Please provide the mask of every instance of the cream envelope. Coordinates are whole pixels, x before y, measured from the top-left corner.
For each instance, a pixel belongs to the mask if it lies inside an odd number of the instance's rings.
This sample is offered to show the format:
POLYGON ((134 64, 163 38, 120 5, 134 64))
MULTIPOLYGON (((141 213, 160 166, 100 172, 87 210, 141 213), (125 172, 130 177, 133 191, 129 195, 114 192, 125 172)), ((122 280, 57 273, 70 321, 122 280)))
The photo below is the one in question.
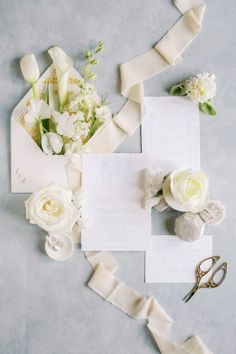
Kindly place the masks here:
MULTIPOLYGON (((14 193, 30 193, 53 182, 63 187, 68 188, 68 160, 62 155, 52 155, 54 156, 45 155, 26 130, 19 121, 19 118, 25 114, 27 101, 32 97, 32 90, 30 90, 13 110, 11 118, 11 191, 14 193)), ((55 91, 57 88, 55 82, 53 84, 53 78, 55 78, 55 72, 53 64, 52 64, 39 79, 37 83, 37 90, 41 92, 44 88, 45 80, 49 80, 50 107, 55 108, 55 91)), ((77 86, 73 81, 74 78, 78 79, 82 77, 80 75, 73 67, 70 72, 68 91, 76 92, 78 90, 77 86)), ((102 131, 107 124, 105 122, 90 140, 89 143, 96 149, 96 135, 99 134, 99 130, 102 131)), ((78 165, 80 164, 79 158, 78 165)))

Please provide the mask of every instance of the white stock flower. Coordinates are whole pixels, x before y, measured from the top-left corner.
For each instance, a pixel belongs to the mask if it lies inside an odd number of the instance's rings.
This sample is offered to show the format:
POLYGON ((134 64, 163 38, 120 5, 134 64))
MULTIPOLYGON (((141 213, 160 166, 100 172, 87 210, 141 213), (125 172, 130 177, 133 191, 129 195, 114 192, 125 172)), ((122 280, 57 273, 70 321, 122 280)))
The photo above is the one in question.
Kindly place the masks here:
POLYGON ((27 82, 32 83, 37 81, 39 77, 39 68, 34 54, 27 54, 21 58, 20 63, 21 70, 24 78, 27 82))
POLYGON ((147 169, 146 171, 145 169, 144 180, 144 184, 145 196, 144 203, 146 208, 152 208, 152 207, 157 205, 163 197, 162 194, 162 190, 163 186, 164 178, 166 174, 164 171, 157 169, 159 170, 151 170, 147 169))
POLYGON ((78 111, 74 116, 74 119, 77 121, 84 121, 84 113, 82 111, 78 111))
POLYGON ((69 160, 73 161, 77 161, 79 153, 80 154, 86 152, 88 152, 88 148, 85 148, 87 147, 83 145, 80 139, 77 139, 79 140, 68 142, 70 143, 65 144, 65 157, 69 160))
POLYGON ((86 137, 89 132, 90 128, 88 123, 84 122, 82 122, 78 121, 76 124, 76 128, 74 136, 74 139, 77 140, 81 138, 82 137, 86 137))
POLYGON ((51 114, 51 110, 49 106, 45 101, 36 99, 31 99, 30 102, 30 104, 28 108, 28 111, 24 117, 25 122, 32 126, 37 123, 37 120, 41 120, 43 119, 50 118, 51 114))
POLYGON ((195 213, 200 212, 204 207, 208 199, 208 194, 209 184, 208 179, 204 172, 200 171, 182 170, 178 170, 172 172, 165 181, 163 185, 163 195, 166 202, 170 207, 176 210, 185 212, 187 211, 195 213))
POLYGON ((77 95, 73 95, 71 100, 69 104, 69 110, 72 110, 76 108, 78 109, 78 105, 80 101, 81 98, 79 94, 75 94, 77 95))
POLYGON ((27 199, 25 203, 26 211, 26 219, 29 219, 30 223, 37 225, 46 231, 50 232, 54 231, 61 232, 67 232, 71 231, 79 216, 78 211, 72 202, 72 192, 53 184, 50 185, 35 192, 27 199))
POLYGON ((91 110, 97 107, 97 106, 101 104, 101 98, 96 94, 98 93, 94 93, 90 94, 87 94, 84 99, 83 101, 84 101, 89 111, 90 110, 91 110))
POLYGON ((53 111, 52 115, 57 125, 56 129, 57 133, 63 136, 70 138, 72 138, 75 132, 75 125, 74 127, 75 118, 73 115, 69 115, 68 111, 62 114, 56 111, 53 111))
POLYGON ((95 88, 94 85, 90 84, 91 83, 86 83, 85 86, 85 92, 90 93, 95 92, 95 88))
POLYGON ((186 92, 188 97, 196 102, 202 103, 210 100, 215 96, 216 92, 216 90, 215 75, 210 74, 205 72, 201 73, 200 73, 186 81, 186 92))
POLYGON ((71 58, 60 48, 56 46, 52 47, 48 51, 53 61, 54 66, 55 66, 58 83, 58 91, 60 103, 63 106, 65 103, 67 96, 68 78, 70 70, 73 66, 73 62, 71 58))
POLYGON ((99 107, 95 109, 95 114, 96 118, 101 120, 105 121, 109 119, 111 119, 111 112, 108 106, 104 105, 104 106, 99 107))
POLYGON ((45 154, 50 155, 51 155, 55 152, 57 154, 61 152, 63 145, 63 141, 62 137, 55 133, 51 132, 44 134, 41 139, 41 145, 43 150, 45 154))

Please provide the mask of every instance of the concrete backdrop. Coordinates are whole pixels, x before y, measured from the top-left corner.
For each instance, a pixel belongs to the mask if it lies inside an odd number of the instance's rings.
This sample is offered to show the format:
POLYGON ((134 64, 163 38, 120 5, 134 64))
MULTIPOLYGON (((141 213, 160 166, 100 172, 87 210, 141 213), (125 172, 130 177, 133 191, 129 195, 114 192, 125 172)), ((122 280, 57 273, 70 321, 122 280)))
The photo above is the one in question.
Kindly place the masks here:
MULTIPOLYGON (((78 248, 66 263, 53 262, 43 253, 42 232, 36 227, 31 226, 25 221, 23 202, 27 195, 11 195, 10 190, 10 117, 12 109, 30 87, 22 79, 19 67, 19 59, 23 55, 32 51, 36 54, 42 73, 51 62, 47 52, 49 46, 57 44, 73 57, 77 68, 81 68, 81 53, 101 39, 105 41, 105 48, 98 71, 97 87, 101 95, 108 89, 112 109, 116 113, 125 101, 119 94, 118 64, 147 51, 181 16, 170 0, 99 0, 37 0, 0 0, 0 162, 0 213, 1 232, 0 241, 0 354, 7 354, 124 354, 158 353, 144 322, 136 322, 92 292, 86 285, 92 271, 78 248)), ((212 193, 223 200, 227 207, 227 218, 218 228, 209 228, 206 232, 214 234, 214 253, 219 255, 230 264, 227 280, 219 289, 203 290, 186 305, 180 300, 189 288, 187 284, 144 284, 144 255, 140 253, 117 253, 119 264, 118 276, 143 294, 154 295, 175 321, 172 336, 177 341, 182 341, 193 334, 199 334, 208 347, 216 354, 236 354, 235 332, 236 328, 236 254, 235 223, 236 177, 235 154, 236 40, 236 2, 232 0, 225 2, 208 0, 203 32, 184 53, 184 62, 145 82, 146 95, 166 95, 166 87, 200 71, 208 71, 217 74, 218 93, 215 102, 218 113, 216 118, 201 115, 201 148, 202 166, 209 174, 212 186, 212 193)), ((140 152, 140 135, 138 131, 134 136, 128 138, 119 148, 118 152, 140 152)), ((174 215, 168 213, 163 216, 153 215, 153 232, 167 233, 165 222, 174 215)))

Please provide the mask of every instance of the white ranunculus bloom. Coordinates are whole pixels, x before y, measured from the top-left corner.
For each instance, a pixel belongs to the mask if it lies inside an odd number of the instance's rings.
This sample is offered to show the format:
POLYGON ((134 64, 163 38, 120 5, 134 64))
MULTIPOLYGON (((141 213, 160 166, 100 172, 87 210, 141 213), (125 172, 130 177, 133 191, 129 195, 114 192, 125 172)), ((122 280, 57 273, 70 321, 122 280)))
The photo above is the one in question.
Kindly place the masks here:
POLYGON ((60 103, 62 107, 65 103, 67 96, 68 79, 70 70, 73 66, 73 62, 71 58, 60 48, 56 46, 52 47, 48 51, 53 61, 54 66, 55 66, 58 83, 58 91, 60 103))
POLYGON ((27 82, 32 83, 37 81, 39 77, 39 68, 34 54, 28 54, 21 58, 20 63, 21 70, 24 78, 27 82))
POLYGON ((63 145, 63 141, 62 137, 55 133, 51 132, 44 134, 41 139, 41 145, 43 150, 45 154, 50 155, 51 155, 54 153, 58 154, 61 152, 63 145))
POLYGON ((186 92, 189 98, 195 101, 196 102, 202 103, 210 100, 215 96, 216 92, 216 90, 215 75, 203 72, 204 73, 200 73, 186 81, 186 92))
POLYGON ((37 120, 40 120, 50 118, 51 114, 51 110, 49 106, 45 101, 36 99, 32 99, 31 101, 30 99, 30 104, 28 108, 28 111, 24 117, 25 122, 31 126, 32 126, 37 123, 37 120))
POLYGON ((53 184, 50 185, 35 192, 27 199, 25 203, 26 211, 26 218, 29 219, 30 223, 37 225, 46 231, 51 232, 68 232, 72 231, 72 228, 76 222, 79 216, 79 212, 73 204, 72 201, 72 192, 53 184))
POLYGON ((208 198, 208 194, 209 184, 208 179, 204 172, 200 171, 182 170, 178 170, 172 172, 165 181, 163 185, 163 195, 166 202, 170 207, 176 210, 186 212, 184 211, 189 211, 195 213, 199 212, 203 209, 207 202, 208 198))
POLYGON ((75 131, 75 127, 74 122, 76 121, 76 117, 73 115, 69 115, 68 111, 62 114, 54 110, 52 114, 56 124, 57 124, 56 130, 58 134, 59 134, 66 137, 71 138, 74 136, 75 131))
POLYGON ((104 106, 99 107, 95 109, 95 114, 97 119, 100 119, 105 121, 109 119, 111 119, 112 115, 111 116, 111 112, 108 106, 104 105, 104 106))

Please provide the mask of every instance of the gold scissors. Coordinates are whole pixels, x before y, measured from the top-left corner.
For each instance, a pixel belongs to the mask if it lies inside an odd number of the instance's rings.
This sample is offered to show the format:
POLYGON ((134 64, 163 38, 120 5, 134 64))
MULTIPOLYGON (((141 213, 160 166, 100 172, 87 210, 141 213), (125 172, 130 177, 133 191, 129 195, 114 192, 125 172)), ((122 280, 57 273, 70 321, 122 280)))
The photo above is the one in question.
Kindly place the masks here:
POLYGON ((227 271, 227 262, 223 262, 216 270, 214 270, 209 278, 206 282, 201 282, 202 278, 209 272, 210 272, 220 258, 220 256, 212 256, 214 257, 209 257, 201 261, 196 268, 195 274, 196 276, 196 283, 194 287, 192 289, 183 299, 186 303, 190 300, 195 293, 201 288, 215 288, 222 284, 226 277, 227 271), (211 260, 211 264, 209 268, 205 270, 202 269, 202 267, 203 263, 208 261, 211 260), (218 272, 223 271, 222 276, 219 281, 215 281, 214 278, 218 272))

